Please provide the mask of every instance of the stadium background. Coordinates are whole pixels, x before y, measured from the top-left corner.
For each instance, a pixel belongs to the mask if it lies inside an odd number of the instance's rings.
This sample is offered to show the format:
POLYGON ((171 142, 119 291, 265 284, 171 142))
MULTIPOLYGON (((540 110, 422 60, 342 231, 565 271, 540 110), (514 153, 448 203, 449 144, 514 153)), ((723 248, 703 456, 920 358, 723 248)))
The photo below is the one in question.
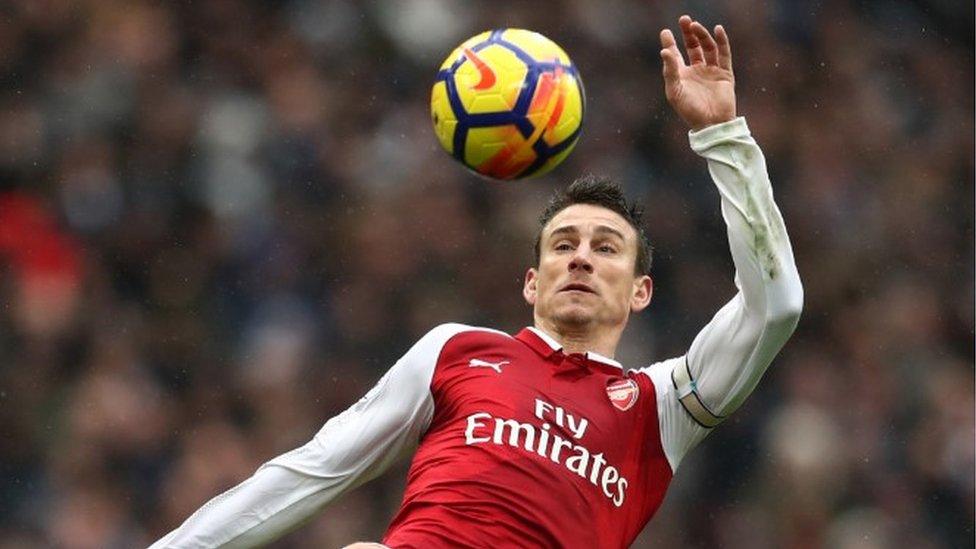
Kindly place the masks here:
MULTIPOLYGON (((724 22, 733 42, 740 108, 764 149, 806 286, 806 308, 798 330, 753 397, 683 464, 662 509, 638 541, 637 547, 971 547, 974 520, 973 280, 973 5, 962 1, 554 2, 382 2, 244 1, 160 2, 36 0, 0 8, 0 547, 128 547, 149 544, 215 494, 247 477, 264 460, 306 441, 324 420, 353 403, 418 336, 444 320, 517 330, 532 318, 519 293, 540 207, 549 193, 585 170, 615 176, 644 204, 655 249, 655 301, 629 328, 618 357, 633 367, 683 352, 697 330, 732 293, 731 270, 716 192, 663 97, 656 32, 686 10, 709 24, 724 22), (439 150, 428 121, 428 89, 443 56, 465 37, 499 25, 538 29, 564 46, 583 73, 589 112, 580 143, 566 164, 540 181, 494 185, 471 176, 439 150)), ((278 547, 335 547, 359 538, 379 539, 399 500, 405 465, 342 500, 278 547)))

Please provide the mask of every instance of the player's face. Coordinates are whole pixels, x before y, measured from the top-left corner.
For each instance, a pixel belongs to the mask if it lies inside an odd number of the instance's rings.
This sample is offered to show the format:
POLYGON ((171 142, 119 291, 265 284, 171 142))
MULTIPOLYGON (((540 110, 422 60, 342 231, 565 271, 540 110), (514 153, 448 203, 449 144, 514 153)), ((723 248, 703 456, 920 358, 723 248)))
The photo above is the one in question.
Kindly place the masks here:
POLYGON ((634 275, 638 246, 638 233, 623 217, 609 209, 589 204, 576 204, 561 210, 543 229, 540 245, 540 262, 537 268, 528 270, 523 293, 527 301, 534 306, 536 317, 567 328, 593 328, 603 326, 623 326, 631 312, 642 310, 651 300, 651 277, 634 275))

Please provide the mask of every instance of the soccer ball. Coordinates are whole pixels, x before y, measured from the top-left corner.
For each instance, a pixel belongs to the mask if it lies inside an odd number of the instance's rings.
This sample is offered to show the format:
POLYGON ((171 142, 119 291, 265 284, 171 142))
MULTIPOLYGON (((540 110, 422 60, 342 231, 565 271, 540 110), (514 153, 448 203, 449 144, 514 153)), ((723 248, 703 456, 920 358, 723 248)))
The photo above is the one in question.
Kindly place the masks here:
POLYGON ((464 42, 450 54, 441 66, 432 90, 431 111, 435 132, 441 145, 453 157, 478 174, 504 180, 538 176, 548 172, 565 159, 575 146, 581 131, 585 98, 579 74, 567 55, 559 46, 539 33, 521 29, 501 29, 482 33, 464 42))

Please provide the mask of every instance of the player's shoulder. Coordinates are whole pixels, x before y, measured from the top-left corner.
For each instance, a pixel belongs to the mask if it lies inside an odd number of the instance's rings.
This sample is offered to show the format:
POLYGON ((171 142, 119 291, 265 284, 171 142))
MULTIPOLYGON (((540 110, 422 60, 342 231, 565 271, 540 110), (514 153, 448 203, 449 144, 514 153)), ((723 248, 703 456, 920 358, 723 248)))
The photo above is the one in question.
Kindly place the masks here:
POLYGON ((422 339, 431 338, 441 339, 442 338, 449 338, 461 334, 475 334, 512 339, 512 336, 502 331, 492 328, 476 326, 453 322, 438 324, 425 334, 422 339))
POLYGON ((447 333, 454 334, 466 332, 474 332, 487 333, 508 338, 512 338, 512 336, 503 331, 487 327, 476 326, 454 322, 450 322, 440 324, 432 328, 427 334, 445 334, 447 333))
POLYGON ((477 341, 485 343, 515 342, 514 338, 507 333, 496 329, 452 322, 437 325, 425 334, 417 344, 423 344, 443 347, 451 342, 466 341, 477 341))
POLYGON ((514 337, 500 330, 457 323, 445 323, 432 328, 417 345, 426 348, 424 355, 442 376, 446 371, 454 371, 453 366, 460 364, 466 365, 470 358, 501 357, 511 356, 519 344, 514 337))
POLYGON ((684 355, 666 359, 641 368, 637 368, 632 370, 636 375, 643 375, 648 377, 654 385, 657 395, 659 399, 668 394, 673 392, 675 388, 672 379, 672 373, 676 366, 680 365, 685 359, 684 355))
POLYGON ((489 349, 499 349, 501 341, 516 341, 512 337, 502 331, 456 323, 444 323, 436 326, 419 338, 388 372, 388 377, 395 378, 398 385, 407 394, 413 394, 407 388, 411 387, 416 391, 426 391, 436 371, 446 361, 454 360, 468 353, 489 349))

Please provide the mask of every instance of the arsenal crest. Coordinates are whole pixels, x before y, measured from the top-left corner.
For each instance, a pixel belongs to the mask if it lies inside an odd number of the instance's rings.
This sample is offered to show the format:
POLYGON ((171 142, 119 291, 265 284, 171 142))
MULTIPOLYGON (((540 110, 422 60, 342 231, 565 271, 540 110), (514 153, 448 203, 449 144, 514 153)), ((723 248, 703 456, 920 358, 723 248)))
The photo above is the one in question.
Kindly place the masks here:
POLYGON ((606 387, 608 397, 612 404, 621 411, 625 411, 631 408, 637 401, 639 394, 639 387, 635 381, 631 379, 622 380, 611 382, 606 387))

